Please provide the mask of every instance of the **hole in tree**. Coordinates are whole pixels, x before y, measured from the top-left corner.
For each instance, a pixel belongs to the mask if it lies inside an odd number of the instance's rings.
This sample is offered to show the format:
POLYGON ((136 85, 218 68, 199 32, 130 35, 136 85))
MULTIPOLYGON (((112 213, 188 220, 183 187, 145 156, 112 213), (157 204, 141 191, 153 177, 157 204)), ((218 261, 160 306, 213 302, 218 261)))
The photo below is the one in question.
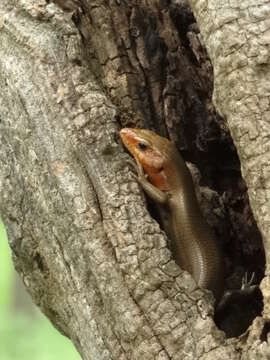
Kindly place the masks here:
MULTIPOLYGON (((250 205, 246 184, 242 177, 240 161, 235 147, 225 122, 216 113, 208 114, 208 118, 197 116, 197 122, 184 127, 184 133, 187 143, 184 153, 185 159, 195 163, 199 169, 202 176, 201 185, 206 186, 217 192, 222 203, 225 213, 223 217, 215 227, 216 235, 224 250, 225 268, 225 290, 235 290, 241 288, 242 279, 247 272, 249 278, 253 272, 255 276, 253 284, 259 285, 264 275, 265 267, 265 254, 261 235, 254 218, 250 205)), ((226 333, 227 337, 233 337, 238 336, 245 332, 255 317, 261 314, 263 307, 262 295, 258 287, 253 293, 248 296, 232 298, 225 309, 215 315, 215 321, 218 327, 226 333)))
POLYGON ((228 338, 233 337, 239 336, 245 332, 252 323, 255 317, 259 316, 263 309, 263 301, 261 292, 258 287, 250 294, 239 294, 236 296, 232 297, 231 301, 228 302, 225 307, 222 311, 216 311, 214 318, 216 325, 225 333, 228 338))
MULTIPOLYGON (((212 136, 210 144, 205 139, 205 152, 199 152, 193 149, 190 151, 181 152, 184 158, 196 164, 202 175, 202 185, 210 188, 216 191, 223 203, 225 211, 225 215, 216 226, 214 229, 218 240, 223 246, 225 263, 225 290, 235 291, 241 288, 242 280, 247 272, 249 279, 254 272, 255 275, 253 283, 259 285, 264 275, 265 265, 265 257, 261 234, 254 219, 249 202, 247 188, 240 171, 240 164, 235 147, 229 134, 221 136, 220 131, 215 131, 216 137, 212 136)), ((260 289, 257 287, 251 294, 245 295, 233 296, 222 311, 216 312, 214 318, 217 326, 225 333, 227 337, 237 337, 244 333, 251 324, 255 317, 261 314, 263 307, 263 301, 260 289)), ((155 203, 147 197, 148 207, 151 214, 160 224, 163 229, 162 220, 155 203)), ((170 213, 165 211, 165 215, 170 213)))

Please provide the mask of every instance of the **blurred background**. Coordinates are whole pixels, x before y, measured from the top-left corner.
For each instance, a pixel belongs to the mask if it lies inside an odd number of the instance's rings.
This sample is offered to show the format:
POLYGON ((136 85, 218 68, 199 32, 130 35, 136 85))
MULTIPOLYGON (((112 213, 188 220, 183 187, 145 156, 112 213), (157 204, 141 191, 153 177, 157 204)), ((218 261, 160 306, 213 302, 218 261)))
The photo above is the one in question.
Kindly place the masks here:
POLYGON ((20 279, 16 274, 11 261, 11 253, 8 245, 7 238, 3 223, 0 218, 0 360, 57 360, 61 359, 70 360, 79 360, 81 359, 71 342, 57 331, 32 302, 30 297, 26 292, 20 279))

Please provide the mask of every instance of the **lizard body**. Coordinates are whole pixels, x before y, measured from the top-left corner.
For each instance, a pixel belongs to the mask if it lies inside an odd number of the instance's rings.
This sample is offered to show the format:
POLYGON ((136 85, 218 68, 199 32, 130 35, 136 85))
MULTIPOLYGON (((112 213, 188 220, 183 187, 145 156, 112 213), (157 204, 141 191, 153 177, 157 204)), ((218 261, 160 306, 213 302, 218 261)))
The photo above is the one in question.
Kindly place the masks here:
POLYGON ((125 146, 133 156, 136 161, 138 168, 138 181, 148 196, 157 203, 164 229, 172 244, 172 253, 178 265, 183 269, 188 271, 193 277, 199 286, 211 290, 214 294, 216 300, 220 298, 222 294, 224 285, 224 272, 223 257, 217 241, 211 229, 204 218, 199 207, 194 188, 192 177, 183 159, 174 144, 167 139, 160 136, 150 130, 125 128, 120 131, 121 138, 125 146))

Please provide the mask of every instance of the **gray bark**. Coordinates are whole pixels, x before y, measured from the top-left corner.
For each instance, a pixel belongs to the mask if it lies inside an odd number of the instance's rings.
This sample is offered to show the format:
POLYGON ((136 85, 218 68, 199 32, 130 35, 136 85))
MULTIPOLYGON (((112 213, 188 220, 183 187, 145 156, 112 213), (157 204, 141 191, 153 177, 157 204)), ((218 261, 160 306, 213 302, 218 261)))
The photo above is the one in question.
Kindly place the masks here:
MULTIPOLYGON (((118 139, 119 126, 153 124, 157 129, 165 131, 164 120, 172 139, 177 119, 172 106, 171 78, 159 79, 161 68, 151 72, 163 55, 163 43, 154 31, 147 38, 156 48, 154 57, 145 53, 142 30, 138 24, 146 9, 152 9, 152 17, 162 14, 165 26, 163 35, 168 49, 174 49, 171 55, 177 56, 176 32, 166 10, 160 12, 155 1, 127 6, 125 1, 82 1, 82 7, 72 14, 63 12, 52 3, 30 0, 1 0, 0 7, 0 212, 7 228, 15 266, 35 302, 59 330, 70 338, 84 359, 267 359, 270 355, 268 343, 259 339, 269 313, 267 276, 263 282, 262 289, 266 302, 263 316, 255 320, 246 336, 241 339, 226 340, 223 333, 217 329, 213 321, 213 297, 209 292, 197 288, 189 274, 182 271, 175 264, 168 249, 166 237, 155 220, 149 215, 142 192, 134 181, 126 162, 127 157, 118 139), (166 89, 160 87, 161 79, 166 83, 166 89)), ((263 235, 269 265, 268 189, 267 162, 268 131, 267 126, 269 62, 267 56, 267 11, 270 5, 262 2, 255 8, 249 2, 240 9, 230 2, 227 18, 222 5, 204 1, 193 1, 192 5, 215 70, 215 104, 227 120, 240 156, 244 176, 248 185, 252 207, 263 235), (222 48, 215 36, 223 38, 222 48)), ((207 74, 206 70, 195 70, 190 66, 188 72, 200 82, 207 74)), ((206 89, 203 103, 206 109, 211 89, 206 89)), ((195 95, 195 90, 190 86, 189 93, 195 95)), ((175 93, 184 89, 174 86, 175 93)), ((184 108, 180 106, 179 111, 184 113, 184 108)), ((208 67, 206 59, 203 64, 208 67)))

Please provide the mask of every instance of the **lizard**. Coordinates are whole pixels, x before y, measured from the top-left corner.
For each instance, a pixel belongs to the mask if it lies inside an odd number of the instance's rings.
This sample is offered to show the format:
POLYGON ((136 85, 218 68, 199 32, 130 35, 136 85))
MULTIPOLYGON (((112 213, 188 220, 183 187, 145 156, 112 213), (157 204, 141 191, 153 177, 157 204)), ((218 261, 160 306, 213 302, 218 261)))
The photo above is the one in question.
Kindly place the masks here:
POLYGON ((137 171, 137 180, 145 192, 157 205, 164 230, 171 242, 171 248, 174 259, 181 269, 188 271, 199 286, 212 291, 216 300, 220 299, 224 289, 224 259, 221 248, 212 230, 202 215, 196 195, 191 174, 185 162, 175 146, 172 142, 150 130, 134 128, 124 128, 119 132, 122 142, 135 159, 137 171))

